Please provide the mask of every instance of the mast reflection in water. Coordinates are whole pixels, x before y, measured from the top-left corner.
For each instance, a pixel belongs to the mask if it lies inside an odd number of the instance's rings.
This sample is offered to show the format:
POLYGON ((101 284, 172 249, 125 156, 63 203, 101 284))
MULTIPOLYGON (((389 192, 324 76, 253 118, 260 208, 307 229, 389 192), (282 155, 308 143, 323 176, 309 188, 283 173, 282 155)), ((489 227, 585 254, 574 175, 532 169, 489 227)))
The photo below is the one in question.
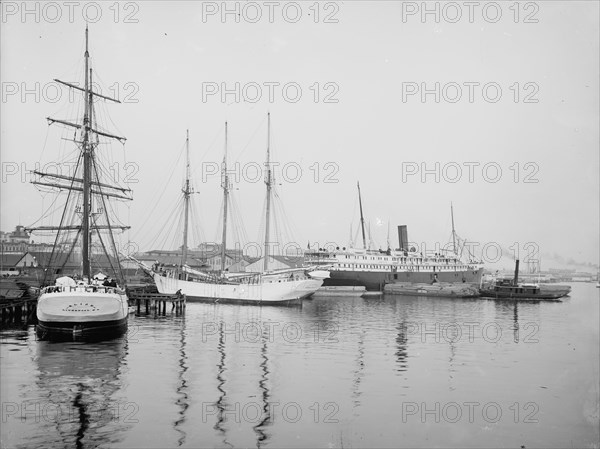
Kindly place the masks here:
POLYGON ((396 358, 397 372, 403 372, 407 370, 407 345, 408 341, 406 333, 407 331, 407 324, 405 320, 402 320, 398 325, 396 329, 397 330, 396 343, 397 349, 395 354, 396 358))
POLYGON ((376 301, 360 298, 315 298, 296 308, 254 307, 189 303, 184 318, 132 318, 135 338, 95 343, 52 343, 35 340, 35 331, 0 330, 0 370, 3 419, 1 426, 3 447, 345 447, 421 447, 427 434, 426 446, 596 447, 599 440, 598 411, 600 303, 595 285, 573 285, 572 296, 559 303, 523 303, 435 298, 387 297, 376 301), (492 424, 483 412, 483 404, 493 404, 503 414, 492 424), (463 412, 447 418, 441 413, 447 403, 463 412), (481 404, 472 414, 462 403, 481 404), (409 415, 405 404, 417 408, 409 415), (440 412, 423 415, 423 410, 440 412))
POLYGON ((185 318, 181 316, 180 344, 179 349, 178 374, 177 397, 176 404, 179 408, 179 418, 174 423, 174 429, 181 435, 178 439, 178 446, 182 446, 185 442, 187 434, 182 428, 183 425, 186 419, 185 413, 189 406, 188 387, 186 376, 186 372, 188 371, 186 349, 186 333, 185 318))
POLYGON ((219 362, 217 366, 217 389, 219 392, 219 396, 215 404, 217 408, 217 421, 213 428, 219 432, 222 437, 223 444, 233 448, 233 445, 227 441, 227 431, 224 425, 226 421, 225 416, 227 404, 226 400, 225 379, 225 372, 227 371, 225 365, 226 357, 224 323, 220 321, 219 332, 219 339, 217 348, 219 356, 219 362))
POLYGON ((120 441, 123 435, 135 422, 136 405, 119 399, 117 393, 122 386, 121 378, 123 362, 127 352, 127 340, 123 337, 114 340, 96 343, 77 343, 73 342, 57 343, 38 341, 35 360, 38 370, 36 382, 38 391, 42 396, 40 406, 55 411, 52 415, 47 414, 41 419, 33 432, 30 442, 39 441, 41 447, 52 445, 63 445, 67 447, 94 447, 100 444, 114 445, 120 441))
POLYGON ((269 403, 270 397, 270 393, 267 382, 269 373, 267 351, 267 342, 268 336, 263 333, 262 337, 260 370, 261 376, 259 383, 259 387, 262 400, 262 419, 256 426, 252 427, 257 434, 257 441, 256 445, 259 449, 268 440, 268 433, 264 430, 270 423, 270 418, 271 420, 269 403))
MULTIPOLYGON (((360 389, 360 384, 364 375, 365 361, 364 363, 365 348, 364 350, 365 342, 365 333, 364 328, 360 334, 358 342, 358 353, 356 359, 357 368, 354 371, 353 386, 352 390, 353 406, 356 410, 360 405, 360 397, 362 393, 360 389)), ((357 412, 355 410, 355 416, 357 416, 357 412)))

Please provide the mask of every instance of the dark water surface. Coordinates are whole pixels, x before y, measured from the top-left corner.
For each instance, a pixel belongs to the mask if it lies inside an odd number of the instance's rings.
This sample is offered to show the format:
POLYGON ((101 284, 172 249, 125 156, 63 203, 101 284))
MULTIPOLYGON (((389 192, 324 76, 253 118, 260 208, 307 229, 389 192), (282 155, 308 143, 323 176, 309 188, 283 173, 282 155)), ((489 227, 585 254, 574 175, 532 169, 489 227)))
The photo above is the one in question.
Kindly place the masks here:
POLYGON ((53 343, 36 341, 33 325, 26 330, 2 330, 0 347, 2 416, 1 447, 427 447, 599 447, 599 289, 584 283, 573 285, 572 294, 561 303, 517 303, 489 300, 456 300, 418 297, 348 298, 320 298, 304 301, 302 307, 261 307, 189 303, 184 317, 167 316, 159 318, 131 316, 128 336, 104 343, 53 343))

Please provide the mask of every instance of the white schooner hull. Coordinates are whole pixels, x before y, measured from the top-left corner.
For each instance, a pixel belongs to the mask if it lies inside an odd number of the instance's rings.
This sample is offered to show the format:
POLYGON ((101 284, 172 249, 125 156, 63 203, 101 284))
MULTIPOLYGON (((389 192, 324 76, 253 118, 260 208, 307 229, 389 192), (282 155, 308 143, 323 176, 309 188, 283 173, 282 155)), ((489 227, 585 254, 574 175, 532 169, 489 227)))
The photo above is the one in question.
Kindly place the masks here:
POLYGON ((256 283, 239 283, 233 284, 183 280, 154 273, 154 278, 158 291, 163 294, 174 294, 179 290, 187 296, 187 300, 223 302, 232 302, 262 304, 278 304, 299 301, 309 296, 321 287, 323 278, 307 278, 292 280, 286 280, 276 276, 271 280, 266 280, 256 283))
POLYGON ((57 288, 54 292, 50 286, 39 298, 37 305, 37 314, 38 324, 36 329, 39 339, 65 339, 70 340, 94 338, 105 338, 120 335, 126 332, 128 313, 128 300, 126 294, 118 289, 106 289, 100 288, 95 291, 91 288, 57 288))

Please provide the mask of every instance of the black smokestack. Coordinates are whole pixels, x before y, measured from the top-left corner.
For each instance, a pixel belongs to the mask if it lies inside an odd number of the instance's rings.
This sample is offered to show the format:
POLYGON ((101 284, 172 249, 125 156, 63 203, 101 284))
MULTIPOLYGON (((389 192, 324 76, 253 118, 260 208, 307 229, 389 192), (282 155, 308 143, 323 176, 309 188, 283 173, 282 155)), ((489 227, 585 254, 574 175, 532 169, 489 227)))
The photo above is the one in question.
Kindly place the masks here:
POLYGON ((408 251, 408 243, 407 230, 407 226, 405 225, 399 225, 398 227, 399 249, 399 250, 404 251, 408 251))
POLYGON ((518 283, 519 265, 519 259, 516 259, 514 276, 513 283, 516 286, 518 283))

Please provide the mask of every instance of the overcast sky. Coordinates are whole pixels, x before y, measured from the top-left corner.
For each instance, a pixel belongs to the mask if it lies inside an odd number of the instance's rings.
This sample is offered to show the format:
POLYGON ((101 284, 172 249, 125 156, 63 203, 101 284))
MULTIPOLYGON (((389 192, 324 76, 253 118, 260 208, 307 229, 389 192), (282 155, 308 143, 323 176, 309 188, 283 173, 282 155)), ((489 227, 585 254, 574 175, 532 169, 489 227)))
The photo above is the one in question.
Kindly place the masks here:
POLYGON ((483 246, 493 241, 505 249, 517 244, 523 257, 535 243, 541 252, 542 268, 561 267, 569 260, 597 264, 599 256, 599 2, 563 2, 559 1, 480 3, 471 9, 463 3, 428 2, 431 13, 423 15, 422 2, 288 2, 226 3, 233 13, 222 16, 222 2, 151 2, 76 4, 71 9, 63 3, 29 4, 30 12, 24 15, 22 2, 3 2, 1 30, 2 127, 2 231, 34 223, 52 201, 29 184, 23 172, 65 157, 74 149, 59 138, 73 133, 48 128, 45 116, 75 120, 79 100, 70 101, 68 88, 58 91, 52 80, 82 81, 85 17, 90 21, 90 52, 95 75, 104 95, 117 95, 123 104, 98 104, 105 130, 128 137, 126 144, 101 147, 122 184, 129 180, 135 201, 120 208, 120 219, 133 227, 126 236, 147 250, 159 243, 156 237, 179 197, 182 180, 185 133, 189 128, 196 206, 204 239, 216 240, 220 202, 219 177, 210 173, 222 158, 225 120, 229 122, 229 161, 240 175, 234 191, 249 239, 258 240, 265 184, 254 181, 254 167, 264 162, 267 137, 266 114, 272 113, 271 149, 281 166, 275 170, 278 188, 297 242, 348 244, 350 226, 358 226, 356 182, 360 180, 365 216, 377 246, 385 247, 388 220, 392 225, 391 245, 397 245, 396 224, 408 224, 409 241, 444 244, 450 237, 450 202, 454 204, 456 228, 459 235, 483 246))

